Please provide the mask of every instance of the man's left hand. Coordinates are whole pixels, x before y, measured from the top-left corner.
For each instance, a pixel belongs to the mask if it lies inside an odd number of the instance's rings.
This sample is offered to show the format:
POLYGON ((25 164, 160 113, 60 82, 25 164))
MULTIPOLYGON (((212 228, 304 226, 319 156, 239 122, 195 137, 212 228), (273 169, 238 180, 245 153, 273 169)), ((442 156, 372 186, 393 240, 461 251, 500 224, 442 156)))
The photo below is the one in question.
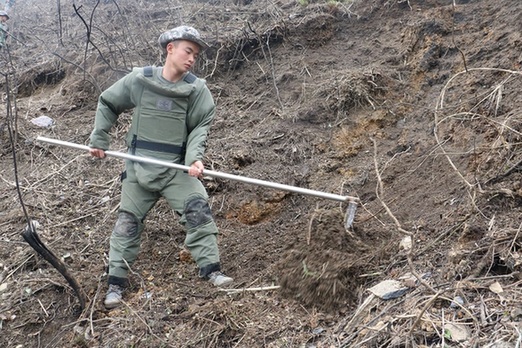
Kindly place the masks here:
POLYGON ((202 162, 198 160, 193 163, 192 164, 189 169, 188 173, 190 176, 197 177, 201 178, 203 174, 204 168, 204 166, 202 162))

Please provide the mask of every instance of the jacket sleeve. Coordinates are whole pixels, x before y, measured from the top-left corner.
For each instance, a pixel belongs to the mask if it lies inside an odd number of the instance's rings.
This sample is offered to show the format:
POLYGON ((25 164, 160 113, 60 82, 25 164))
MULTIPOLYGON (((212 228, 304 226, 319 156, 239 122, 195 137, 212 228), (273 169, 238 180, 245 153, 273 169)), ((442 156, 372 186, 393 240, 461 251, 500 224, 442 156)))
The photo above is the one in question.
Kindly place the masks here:
POLYGON ((124 111, 136 107, 132 97, 132 89, 136 74, 135 70, 119 80, 101 94, 98 99, 98 103, 95 118, 94 128, 91 133, 89 147, 108 150, 110 146, 110 131, 112 127, 117 120, 119 115, 124 111))
POLYGON ((203 79, 197 82, 199 82, 203 84, 202 88, 199 88, 194 92, 189 101, 189 108, 187 120, 187 129, 188 133, 187 140, 187 146, 185 158, 185 165, 189 166, 197 160, 202 160, 205 152, 206 146, 207 135, 214 118, 216 109, 214 101, 210 92, 203 79))

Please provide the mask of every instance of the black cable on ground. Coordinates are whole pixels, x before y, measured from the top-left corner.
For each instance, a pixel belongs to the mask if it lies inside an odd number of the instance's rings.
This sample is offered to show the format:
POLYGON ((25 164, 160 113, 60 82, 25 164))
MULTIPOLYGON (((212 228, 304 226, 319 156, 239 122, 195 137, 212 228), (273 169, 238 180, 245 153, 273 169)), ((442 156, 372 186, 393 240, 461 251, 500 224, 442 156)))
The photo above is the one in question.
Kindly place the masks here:
MULTIPOLYGON (((86 304, 86 296, 78 282, 67 269, 64 263, 50 250, 44 244, 37 233, 35 224, 30 218, 25 205, 20 188, 18 174, 15 134, 12 128, 12 123, 14 122, 11 101, 11 91, 9 81, 9 73, 1 73, 5 76, 6 102, 6 123, 9 136, 13 161, 14 173, 17 194, 27 223, 27 225, 21 233, 25 241, 39 254, 55 268, 59 271, 73 289, 78 297, 82 312, 85 308, 86 304)), ((8 45, 4 49, 7 56, 10 60, 8 45)))

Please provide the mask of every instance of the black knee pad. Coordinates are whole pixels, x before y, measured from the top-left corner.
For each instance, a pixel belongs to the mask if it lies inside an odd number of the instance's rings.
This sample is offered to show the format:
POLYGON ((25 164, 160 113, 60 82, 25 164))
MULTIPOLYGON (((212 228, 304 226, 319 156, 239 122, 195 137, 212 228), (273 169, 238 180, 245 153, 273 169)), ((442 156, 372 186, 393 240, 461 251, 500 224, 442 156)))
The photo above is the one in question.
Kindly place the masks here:
POLYGON ((126 212, 119 212, 117 220, 113 231, 114 235, 125 237, 135 237, 138 233, 138 221, 134 215, 126 212))
POLYGON ((199 227, 197 226, 203 225, 209 222, 213 219, 211 211, 207 201, 202 197, 191 197, 186 203, 184 212, 187 222, 187 227, 190 228, 199 227))

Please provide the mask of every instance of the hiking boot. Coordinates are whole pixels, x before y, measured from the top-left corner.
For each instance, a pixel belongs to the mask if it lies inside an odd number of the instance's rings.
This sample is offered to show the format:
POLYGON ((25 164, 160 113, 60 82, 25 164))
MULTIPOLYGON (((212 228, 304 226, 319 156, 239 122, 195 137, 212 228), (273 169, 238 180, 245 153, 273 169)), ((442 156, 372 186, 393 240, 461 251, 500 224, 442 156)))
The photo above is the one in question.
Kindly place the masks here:
POLYGON ((122 295, 124 290, 121 286, 113 284, 109 284, 108 290, 105 299, 104 304, 107 309, 111 309, 116 307, 120 305, 122 302, 122 295))
POLYGON ((233 278, 227 276, 220 271, 213 271, 208 277, 209 282, 216 286, 224 286, 229 284, 233 282, 233 278))

